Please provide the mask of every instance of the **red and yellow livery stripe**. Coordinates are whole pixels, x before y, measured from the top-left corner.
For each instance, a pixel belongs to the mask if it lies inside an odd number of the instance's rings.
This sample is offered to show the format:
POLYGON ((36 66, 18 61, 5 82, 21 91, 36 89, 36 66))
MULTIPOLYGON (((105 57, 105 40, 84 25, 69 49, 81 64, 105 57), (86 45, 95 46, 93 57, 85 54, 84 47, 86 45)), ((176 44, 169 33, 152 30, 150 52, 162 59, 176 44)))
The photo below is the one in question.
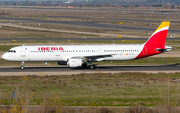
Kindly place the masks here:
POLYGON ((157 49, 161 49, 163 50, 165 47, 165 43, 169 27, 170 23, 170 21, 165 21, 161 23, 161 24, 152 35, 147 41, 148 42, 144 43, 144 46, 141 52, 140 53, 135 59, 141 58, 157 54, 164 52, 162 51, 156 51, 157 49))

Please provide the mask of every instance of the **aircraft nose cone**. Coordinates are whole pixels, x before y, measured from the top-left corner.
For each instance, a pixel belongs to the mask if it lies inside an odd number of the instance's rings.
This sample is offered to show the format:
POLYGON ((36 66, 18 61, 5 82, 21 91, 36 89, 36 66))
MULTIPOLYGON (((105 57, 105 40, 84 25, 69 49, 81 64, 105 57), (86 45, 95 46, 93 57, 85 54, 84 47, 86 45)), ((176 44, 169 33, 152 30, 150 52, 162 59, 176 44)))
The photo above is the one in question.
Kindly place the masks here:
POLYGON ((6 53, 2 55, 2 58, 5 60, 7 60, 7 54, 6 53))

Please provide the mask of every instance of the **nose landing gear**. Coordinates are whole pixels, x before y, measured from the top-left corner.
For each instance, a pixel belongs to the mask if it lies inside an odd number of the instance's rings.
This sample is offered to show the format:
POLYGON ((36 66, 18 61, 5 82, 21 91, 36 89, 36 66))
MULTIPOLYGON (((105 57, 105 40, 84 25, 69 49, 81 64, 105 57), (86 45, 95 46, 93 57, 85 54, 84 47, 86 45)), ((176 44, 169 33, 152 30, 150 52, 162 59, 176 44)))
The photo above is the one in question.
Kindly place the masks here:
POLYGON ((24 62, 22 62, 21 65, 20 69, 23 70, 24 68, 24 62))

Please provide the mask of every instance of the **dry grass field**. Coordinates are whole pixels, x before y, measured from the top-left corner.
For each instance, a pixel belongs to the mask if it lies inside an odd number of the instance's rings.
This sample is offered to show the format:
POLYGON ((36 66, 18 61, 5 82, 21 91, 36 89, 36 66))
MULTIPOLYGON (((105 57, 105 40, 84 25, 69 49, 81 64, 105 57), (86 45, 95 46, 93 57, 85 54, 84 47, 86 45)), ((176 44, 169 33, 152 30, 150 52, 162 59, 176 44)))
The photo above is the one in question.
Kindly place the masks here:
POLYGON ((71 38, 111 38, 107 36, 96 36, 92 34, 93 35, 86 35, 71 33, 63 33, 47 31, 42 31, 30 30, 18 28, 8 27, 1 27, 0 30, 1 31, 0 34, 0 38, 34 38, 32 39, 41 38, 68 38, 66 39, 71 38))
MULTIPOLYGON (((166 113, 174 113, 173 110, 179 110, 176 108, 180 106, 179 101, 180 96, 179 95, 179 73, 170 74, 160 73, 156 74, 136 73, 130 73, 118 73, 114 74, 108 73, 104 74, 100 73, 92 74, 84 74, 60 76, 35 76, 31 75, 27 76, 6 76, 0 77, 0 89, 1 93, 0 100, 1 105, 12 105, 16 108, 21 107, 21 109, 12 109, 16 111, 32 110, 30 105, 38 105, 43 106, 45 105, 48 109, 57 111, 59 113, 57 108, 55 106, 61 107, 66 106, 92 106, 89 110, 102 110, 103 107, 99 109, 96 107, 93 108, 93 106, 116 106, 116 107, 125 106, 136 106, 134 107, 129 107, 128 111, 129 110, 135 110, 139 109, 144 110, 156 110, 151 113, 159 113, 163 111, 166 113), (12 92, 16 92, 16 95, 13 102, 12 96, 12 92), (22 104, 24 105, 25 109, 22 109, 22 104), (153 107, 152 109, 148 109, 147 107, 153 107)), ((115 113, 132 113, 133 112, 122 111, 120 112, 120 108, 112 110, 112 109, 105 108, 105 109, 115 113)), ((41 108, 40 106, 39 110, 45 110, 41 108)), ((87 111, 88 108, 82 109, 87 111)), ((105 111, 100 113, 106 113, 105 111)))

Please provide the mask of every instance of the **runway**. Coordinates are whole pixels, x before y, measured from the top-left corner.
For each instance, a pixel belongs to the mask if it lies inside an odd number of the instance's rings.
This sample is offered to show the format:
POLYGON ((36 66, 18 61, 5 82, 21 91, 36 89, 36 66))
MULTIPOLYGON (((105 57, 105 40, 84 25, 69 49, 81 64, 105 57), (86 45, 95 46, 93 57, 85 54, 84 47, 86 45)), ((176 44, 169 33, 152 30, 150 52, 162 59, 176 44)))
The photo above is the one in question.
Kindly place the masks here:
POLYGON ((155 73, 160 73, 158 72, 169 73, 180 72, 180 65, 178 64, 174 64, 170 65, 159 65, 149 66, 151 65, 145 66, 97 66, 96 69, 93 70, 81 68, 68 68, 67 66, 59 67, 61 66, 53 67, 23 67, 26 69, 22 70, 21 71, 20 67, 1 67, 0 69, 0 73, 1 77, 3 75, 68 75, 84 73, 113 73, 130 72, 138 72, 155 73))

